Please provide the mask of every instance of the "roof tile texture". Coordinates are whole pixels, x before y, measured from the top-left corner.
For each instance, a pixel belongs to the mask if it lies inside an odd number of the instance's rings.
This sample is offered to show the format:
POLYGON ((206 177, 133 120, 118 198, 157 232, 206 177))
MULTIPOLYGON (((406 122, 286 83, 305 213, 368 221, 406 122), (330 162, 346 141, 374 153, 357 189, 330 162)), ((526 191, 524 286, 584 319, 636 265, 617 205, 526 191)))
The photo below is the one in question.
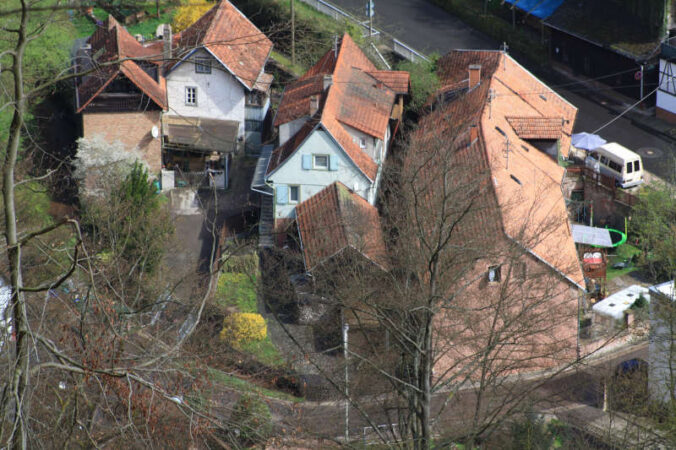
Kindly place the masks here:
POLYGON ((377 209, 357 194, 351 191, 340 182, 335 182, 296 207, 297 220, 307 269, 311 270, 329 258, 348 248, 352 248, 383 268, 389 267, 377 209))
POLYGON ((78 87, 79 105, 78 112, 82 111, 90 102, 104 90, 109 83, 122 74, 163 109, 167 108, 166 90, 161 75, 158 76, 159 80, 155 80, 142 69, 138 60, 144 60, 150 63, 161 64, 161 54, 157 53, 155 48, 145 47, 140 43, 122 26, 110 15, 103 26, 98 28, 89 39, 92 55, 97 55, 96 62, 100 64, 122 60, 121 63, 101 66, 94 74, 85 77, 84 81, 78 87))
POLYGON ((196 46, 203 46, 213 53, 242 83, 250 89, 254 87, 263 71, 264 67, 273 45, 271 41, 233 5, 226 0, 222 0, 197 21, 181 33, 179 46, 187 51, 196 46))
MULTIPOLYGON (((373 65, 349 36, 345 34, 336 48, 329 51, 298 80, 286 87, 274 124, 278 126, 311 114, 311 99, 315 96, 322 96, 317 116, 323 128, 327 130, 364 174, 373 181, 376 177, 378 166, 353 140, 345 125, 384 141, 392 109, 398 92, 408 92, 408 74, 404 72, 392 72, 391 76, 386 76, 373 65), (325 90, 325 77, 331 76, 328 86, 325 90)), ((289 147, 285 144, 283 150, 275 151, 281 157, 276 164, 269 167, 268 174, 296 150, 289 151, 289 147)), ((293 145, 300 144, 299 140, 292 138, 293 145)))
POLYGON ((508 237, 519 243, 577 285, 585 284, 569 226, 565 202, 560 186, 564 170, 547 155, 525 141, 534 136, 560 139, 562 151, 570 142, 570 134, 577 110, 505 54, 498 52, 466 51, 453 51, 439 60, 441 86, 460 82, 468 78, 468 65, 482 64, 480 85, 429 114, 423 121, 422 133, 432 137, 446 132, 451 136, 456 136, 473 124, 479 126, 479 139, 464 152, 458 152, 459 157, 470 154, 474 157, 480 154, 487 163, 497 203, 492 219, 477 217, 465 226, 479 233, 490 223, 499 223, 508 237))

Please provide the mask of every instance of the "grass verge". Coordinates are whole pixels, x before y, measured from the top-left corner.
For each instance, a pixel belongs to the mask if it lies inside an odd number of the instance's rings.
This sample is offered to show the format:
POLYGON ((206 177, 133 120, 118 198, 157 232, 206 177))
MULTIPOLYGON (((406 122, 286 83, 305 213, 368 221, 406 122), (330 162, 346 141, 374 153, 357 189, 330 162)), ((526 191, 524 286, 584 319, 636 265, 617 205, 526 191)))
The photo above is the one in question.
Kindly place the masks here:
POLYGON ((258 386, 248 381, 212 368, 208 368, 208 375, 213 382, 229 388, 237 390, 241 392, 252 393, 266 397, 295 402, 300 402, 304 399, 282 392, 276 391, 258 386))
POLYGON ((613 255, 609 255, 606 280, 610 281, 618 277, 640 270, 632 261, 633 255, 639 254, 640 250, 636 247, 626 243, 616 248, 616 253, 613 255), (630 266, 620 269, 613 269, 612 266, 617 263, 628 261, 630 262, 630 266))

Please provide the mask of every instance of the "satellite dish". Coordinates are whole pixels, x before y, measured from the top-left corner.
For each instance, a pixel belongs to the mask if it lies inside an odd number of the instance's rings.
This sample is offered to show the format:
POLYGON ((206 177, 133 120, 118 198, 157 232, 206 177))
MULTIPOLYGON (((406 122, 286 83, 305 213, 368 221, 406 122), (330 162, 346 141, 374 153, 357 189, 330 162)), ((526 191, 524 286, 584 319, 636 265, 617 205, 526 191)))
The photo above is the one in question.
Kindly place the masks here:
POLYGON ((151 134, 153 138, 158 138, 159 134, 159 130, 157 126, 153 126, 151 130, 151 134))

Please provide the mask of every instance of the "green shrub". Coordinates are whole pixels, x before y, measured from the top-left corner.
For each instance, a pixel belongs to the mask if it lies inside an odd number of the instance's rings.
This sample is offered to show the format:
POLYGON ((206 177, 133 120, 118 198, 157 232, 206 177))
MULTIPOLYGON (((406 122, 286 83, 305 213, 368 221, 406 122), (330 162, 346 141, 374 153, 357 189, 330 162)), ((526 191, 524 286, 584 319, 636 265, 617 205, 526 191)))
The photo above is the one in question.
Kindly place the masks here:
POLYGON ((235 348, 239 348, 244 345, 254 342, 259 342, 267 339, 267 326, 265 320, 260 314, 252 313, 234 313, 224 319, 223 328, 220 334, 221 339, 227 342, 235 348))
POLYGON ((242 446, 249 446, 265 442, 272 435, 272 422, 270 410, 266 403, 256 396, 246 394, 240 397, 234 407, 231 417, 231 422, 234 436, 242 446))
POLYGON ((418 111, 424 106, 427 101, 439 88, 439 80, 436 73, 436 62, 439 55, 433 55, 430 62, 424 61, 417 62, 403 61, 396 66, 397 70, 401 70, 409 72, 410 76, 410 100, 408 104, 408 108, 414 111, 418 111))

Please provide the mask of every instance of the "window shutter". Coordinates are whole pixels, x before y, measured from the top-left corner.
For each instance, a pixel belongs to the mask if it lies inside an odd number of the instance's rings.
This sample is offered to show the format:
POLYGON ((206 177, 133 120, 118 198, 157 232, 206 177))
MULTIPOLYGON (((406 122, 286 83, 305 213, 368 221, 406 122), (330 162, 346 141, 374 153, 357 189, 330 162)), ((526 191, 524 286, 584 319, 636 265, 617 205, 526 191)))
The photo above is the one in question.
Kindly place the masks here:
POLYGON ((312 167, 312 155, 308 154, 304 154, 303 156, 302 154, 302 169, 306 170, 310 170, 312 167))
POLYGON ((280 205, 283 205, 287 203, 288 199, 288 186, 286 185, 277 185, 275 191, 276 189, 276 203, 280 205))
POLYGON ((337 171, 338 169, 339 164, 338 157, 335 155, 330 155, 329 158, 330 158, 329 165, 331 171, 337 171))

